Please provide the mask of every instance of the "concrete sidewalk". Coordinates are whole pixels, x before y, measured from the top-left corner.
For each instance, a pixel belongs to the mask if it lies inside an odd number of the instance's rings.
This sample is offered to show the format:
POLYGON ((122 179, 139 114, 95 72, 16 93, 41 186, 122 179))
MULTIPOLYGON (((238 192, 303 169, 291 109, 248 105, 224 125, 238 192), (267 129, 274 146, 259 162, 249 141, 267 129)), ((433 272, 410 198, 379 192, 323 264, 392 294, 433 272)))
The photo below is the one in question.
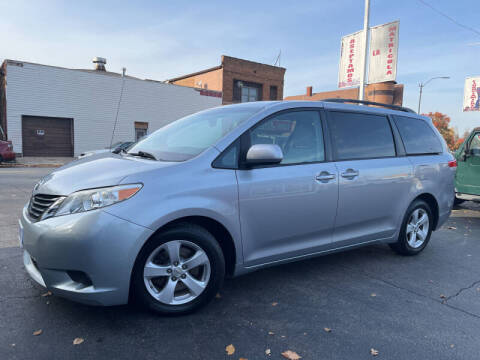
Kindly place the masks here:
POLYGON ((6 162, 0 163, 0 167, 59 167, 70 162, 76 158, 70 157, 17 157, 15 162, 6 162))

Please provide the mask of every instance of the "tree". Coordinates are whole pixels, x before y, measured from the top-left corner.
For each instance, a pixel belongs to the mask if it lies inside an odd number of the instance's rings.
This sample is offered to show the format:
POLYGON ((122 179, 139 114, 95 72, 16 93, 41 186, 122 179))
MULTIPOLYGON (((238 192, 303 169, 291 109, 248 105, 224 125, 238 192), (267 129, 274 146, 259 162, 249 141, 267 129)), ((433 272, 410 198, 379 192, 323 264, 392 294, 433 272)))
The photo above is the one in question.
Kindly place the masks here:
POLYGON ((456 150, 460 145, 463 141, 459 143, 459 138, 453 129, 449 126, 451 119, 446 115, 439 112, 434 112, 436 113, 429 112, 426 116, 430 117, 434 125, 438 130, 445 140, 450 150, 456 150))

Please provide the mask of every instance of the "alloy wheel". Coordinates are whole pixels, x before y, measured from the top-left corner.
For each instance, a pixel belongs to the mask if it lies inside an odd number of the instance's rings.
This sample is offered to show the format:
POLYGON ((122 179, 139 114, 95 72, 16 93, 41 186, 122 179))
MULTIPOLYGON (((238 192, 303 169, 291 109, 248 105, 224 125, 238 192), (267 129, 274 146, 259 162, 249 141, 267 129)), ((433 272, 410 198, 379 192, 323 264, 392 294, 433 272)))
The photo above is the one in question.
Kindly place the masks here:
POLYGON ((409 246, 415 249, 421 247, 427 238, 429 231, 429 227, 430 223, 428 214, 425 210, 421 208, 416 208, 412 213, 407 224, 406 232, 407 240, 409 246))
POLYGON ((186 240, 171 240, 159 246, 150 254, 145 263, 143 274, 144 281, 146 288, 150 295, 163 304, 172 305, 178 305, 190 302, 196 298, 204 291, 208 284, 210 278, 211 270, 210 260, 205 252, 201 247, 194 243, 186 240))

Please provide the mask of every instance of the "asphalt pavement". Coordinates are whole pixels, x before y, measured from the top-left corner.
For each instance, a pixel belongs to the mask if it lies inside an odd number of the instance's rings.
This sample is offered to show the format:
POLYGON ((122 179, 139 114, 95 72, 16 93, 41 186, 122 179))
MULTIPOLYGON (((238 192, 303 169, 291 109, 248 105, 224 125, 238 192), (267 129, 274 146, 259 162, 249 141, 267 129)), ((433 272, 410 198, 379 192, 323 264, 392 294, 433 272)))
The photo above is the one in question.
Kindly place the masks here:
POLYGON ((468 202, 456 209, 447 224, 433 234, 430 244, 420 256, 405 257, 394 254, 387 246, 378 245, 266 269, 234 279, 227 280, 223 289, 209 306, 192 315, 174 318, 161 317, 130 306, 108 307, 93 307, 82 305, 51 295, 31 280, 24 271, 17 236, 17 220, 35 182, 51 170, 42 168, 0 169, 0 359, 177 359, 283 359, 281 353, 288 349, 306 359, 480 359, 480 205, 468 202), (232 343, 235 350, 232 356, 227 355, 225 348, 232 343), (84 339, 80 345, 73 345, 74 338, 84 339), (378 351, 378 355, 372 355, 372 349, 378 351), (41 334, 33 335, 39 329, 41 334))

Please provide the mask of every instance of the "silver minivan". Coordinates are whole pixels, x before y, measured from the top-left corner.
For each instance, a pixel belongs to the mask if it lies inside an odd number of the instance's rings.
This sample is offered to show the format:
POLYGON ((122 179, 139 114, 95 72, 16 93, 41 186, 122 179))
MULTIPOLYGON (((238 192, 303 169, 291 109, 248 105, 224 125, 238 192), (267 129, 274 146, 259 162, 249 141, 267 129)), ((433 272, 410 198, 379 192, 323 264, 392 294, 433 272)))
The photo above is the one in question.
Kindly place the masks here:
POLYGON ((225 276, 236 276, 265 267, 374 243, 387 243, 395 251, 404 255, 416 255, 426 247, 433 230, 437 229, 448 219, 453 203, 456 162, 430 119, 399 107, 382 108, 348 104, 337 100, 318 102, 254 102, 213 108, 185 117, 162 128, 136 144, 126 152, 94 155, 71 163, 54 171, 37 183, 20 219, 20 240, 24 250, 24 264, 31 277, 54 294, 89 304, 109 305, 124 304, 133 298, 150 309, 163 314, 183 314, 194 310, 207 303, 218 292, 225 276))

